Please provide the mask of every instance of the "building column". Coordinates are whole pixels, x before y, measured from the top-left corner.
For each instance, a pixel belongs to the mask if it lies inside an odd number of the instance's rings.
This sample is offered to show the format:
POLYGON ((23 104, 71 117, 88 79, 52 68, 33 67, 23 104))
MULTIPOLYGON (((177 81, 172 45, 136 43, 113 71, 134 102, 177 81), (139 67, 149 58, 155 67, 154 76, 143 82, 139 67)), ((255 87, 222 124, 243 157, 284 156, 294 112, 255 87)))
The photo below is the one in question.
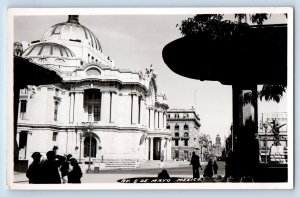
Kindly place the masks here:
POLYGON ((119 121, 119 94, 117 92, 113 92, 112 109, 112 123, 118 123, 119 121))
POLYGON ((150 142, 150 160, 153 160, 153 138, 149 138, 150 142))
POLYGON ((169 139, 168 155, 170 156, 168 156, 169 160, 172 160, 172 139, 169 139))
POLYGON ((159 114, 159 119, 160 125, 159 123, 160 127, 158 128, 163 129, 164 129, 164 114, 161 110, 159 113, 160 115, 159 114))
POLYGON ((140 124, 146 126, 147 125, 145 120, 147 111, 146 112, 146 108, 145 103, 143 98, 141 98, 141 104, 140 107, 141 107, 140 111, 141 109, 140 114, 140 119, 141 117, 140 121, 140 124))
POLYGON ((148 160, 149 144, 149 141, 147 137, 145 139, 145 154, 143 155, 145 155, 144 159, 147 160, 148 160))
POLYGON ((232 170, 233 176, 252 176, 255 172, 255 167, 258 163, 259 153, 259 146, 258 141, 256 137, 258 131, 257 124, 257 99, 253 99, 250 103, 244 104, 241 98, 245 93, 250 92, 253 94, 253 98, 257 98, 257 85, 233 85, 232 88, 233 110, 233 157, 232 168, 235 170, 232 170))
POLYGON ((69 115, 69 122, 72 123, 74 122, 74 104, 75 96, 74 92, 70 92, 69 94, 70 96, 70 100, 69 115))
POLYGON ((167 121, 167 117, 166 112, 164 112, 163 119, 163 129, 166 129, 167 121))
POLYGON ((164 147, 165 143, 165 139, 164 138, 160 138, 160 161, 161 159, 165 160, 166 155, 165 154, 165 145, 164 147))
POLYGON ((116 92, 111 92, 110 95, 111 99, 110 97, 110 123, 115 123, 116 121, 115 122, 116 112, 116 107, 117 109, 116 104, 116 92))
POLYGON ((152 109, 150 109, 150 129, 153 130, 154 130, 154 110, 152 109))
POLYGON ((110 93, 108 92, 102 92, 101 97, 101 108, 100 115, 101 113, 100 121, 103 123, 109 123, 110 103, 110 93))
POLYGON ((154 112, 154 129, 158 128, 158 113, 155 109, 154 112))
POLYGON ((76 92, 75 94, 74 92, 75 99, 74 106, 75 104, 74 111, 74 121, 77 122, 84 122, 84 101, 83 94, 84 96, 83 92, 76 92))

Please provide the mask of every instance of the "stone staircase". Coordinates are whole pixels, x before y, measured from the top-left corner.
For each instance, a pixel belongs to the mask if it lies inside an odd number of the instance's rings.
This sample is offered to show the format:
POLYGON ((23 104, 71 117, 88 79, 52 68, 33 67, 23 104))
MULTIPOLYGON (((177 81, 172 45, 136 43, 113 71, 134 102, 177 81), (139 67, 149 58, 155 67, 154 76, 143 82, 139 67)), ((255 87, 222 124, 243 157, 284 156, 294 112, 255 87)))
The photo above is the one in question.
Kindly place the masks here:
POLYGON ((146 161, 141 161, 137 167, 138 168, 160 168, 161 162, 160 160, 144 160, 146 161))
POLYGON ((189 166, 189 162, 187 161, 165 161, 161 162, 160 160, 144 160, 146 161, 141 161, 137 167, 138 168, 172 168, 181 167, 185 167, 189 166))
POLYGON ((103 161, 103 164, 102 164, 104 168, 136 168, 138 164, 137 160, 131 159, 107 159, 103 161))

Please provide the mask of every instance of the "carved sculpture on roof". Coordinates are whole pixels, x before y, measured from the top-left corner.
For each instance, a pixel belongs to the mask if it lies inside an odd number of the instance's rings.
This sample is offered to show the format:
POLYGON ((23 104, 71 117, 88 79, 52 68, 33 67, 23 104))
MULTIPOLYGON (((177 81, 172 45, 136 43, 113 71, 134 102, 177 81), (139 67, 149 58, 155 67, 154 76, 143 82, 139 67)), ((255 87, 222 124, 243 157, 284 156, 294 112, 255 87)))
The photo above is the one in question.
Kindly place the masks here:
POLYGON ((36 93, 37 89, 37 87, 33 85, 32 85, 28 86, 28 87, 30 94, 30 98, 33 98, 36 93))
POLYGON ((156 73, 155 75, 154 71, 152 63, 150 66, 146 68, 146 71, 145 76, 149 78, 153 77, 156 78, 156 73))

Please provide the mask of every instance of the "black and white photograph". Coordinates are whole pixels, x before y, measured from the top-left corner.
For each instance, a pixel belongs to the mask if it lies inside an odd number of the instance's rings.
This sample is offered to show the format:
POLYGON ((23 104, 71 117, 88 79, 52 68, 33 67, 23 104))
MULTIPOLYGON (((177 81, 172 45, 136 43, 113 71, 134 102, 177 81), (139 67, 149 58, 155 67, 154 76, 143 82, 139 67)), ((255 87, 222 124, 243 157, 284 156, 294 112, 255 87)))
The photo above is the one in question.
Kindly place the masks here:
POLYGON ((293 189, 293 158, 294 102, 293 53, 293 9, 288 7, 258 8, 239 8, 78 8, 74 9, 14 8, 8 10, 8 60, 7 73, 8 77, 7 134, 7 185, 11 189, 174 189, 293 189))

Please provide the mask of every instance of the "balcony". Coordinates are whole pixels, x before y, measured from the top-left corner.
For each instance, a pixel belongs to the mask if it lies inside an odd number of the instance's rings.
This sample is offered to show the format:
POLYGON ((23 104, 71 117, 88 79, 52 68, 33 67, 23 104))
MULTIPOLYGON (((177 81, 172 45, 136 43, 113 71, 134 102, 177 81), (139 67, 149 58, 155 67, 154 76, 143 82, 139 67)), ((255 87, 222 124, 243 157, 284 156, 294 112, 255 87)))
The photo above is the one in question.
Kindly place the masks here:
POLYGON ((187 140, 191 138, 188 136, 183 136, 182 135, 181 140, 187 140))
POLYGON ((173 135, 172 140, 179 140, 181 138, 178 136, 174 136, 173 135))

